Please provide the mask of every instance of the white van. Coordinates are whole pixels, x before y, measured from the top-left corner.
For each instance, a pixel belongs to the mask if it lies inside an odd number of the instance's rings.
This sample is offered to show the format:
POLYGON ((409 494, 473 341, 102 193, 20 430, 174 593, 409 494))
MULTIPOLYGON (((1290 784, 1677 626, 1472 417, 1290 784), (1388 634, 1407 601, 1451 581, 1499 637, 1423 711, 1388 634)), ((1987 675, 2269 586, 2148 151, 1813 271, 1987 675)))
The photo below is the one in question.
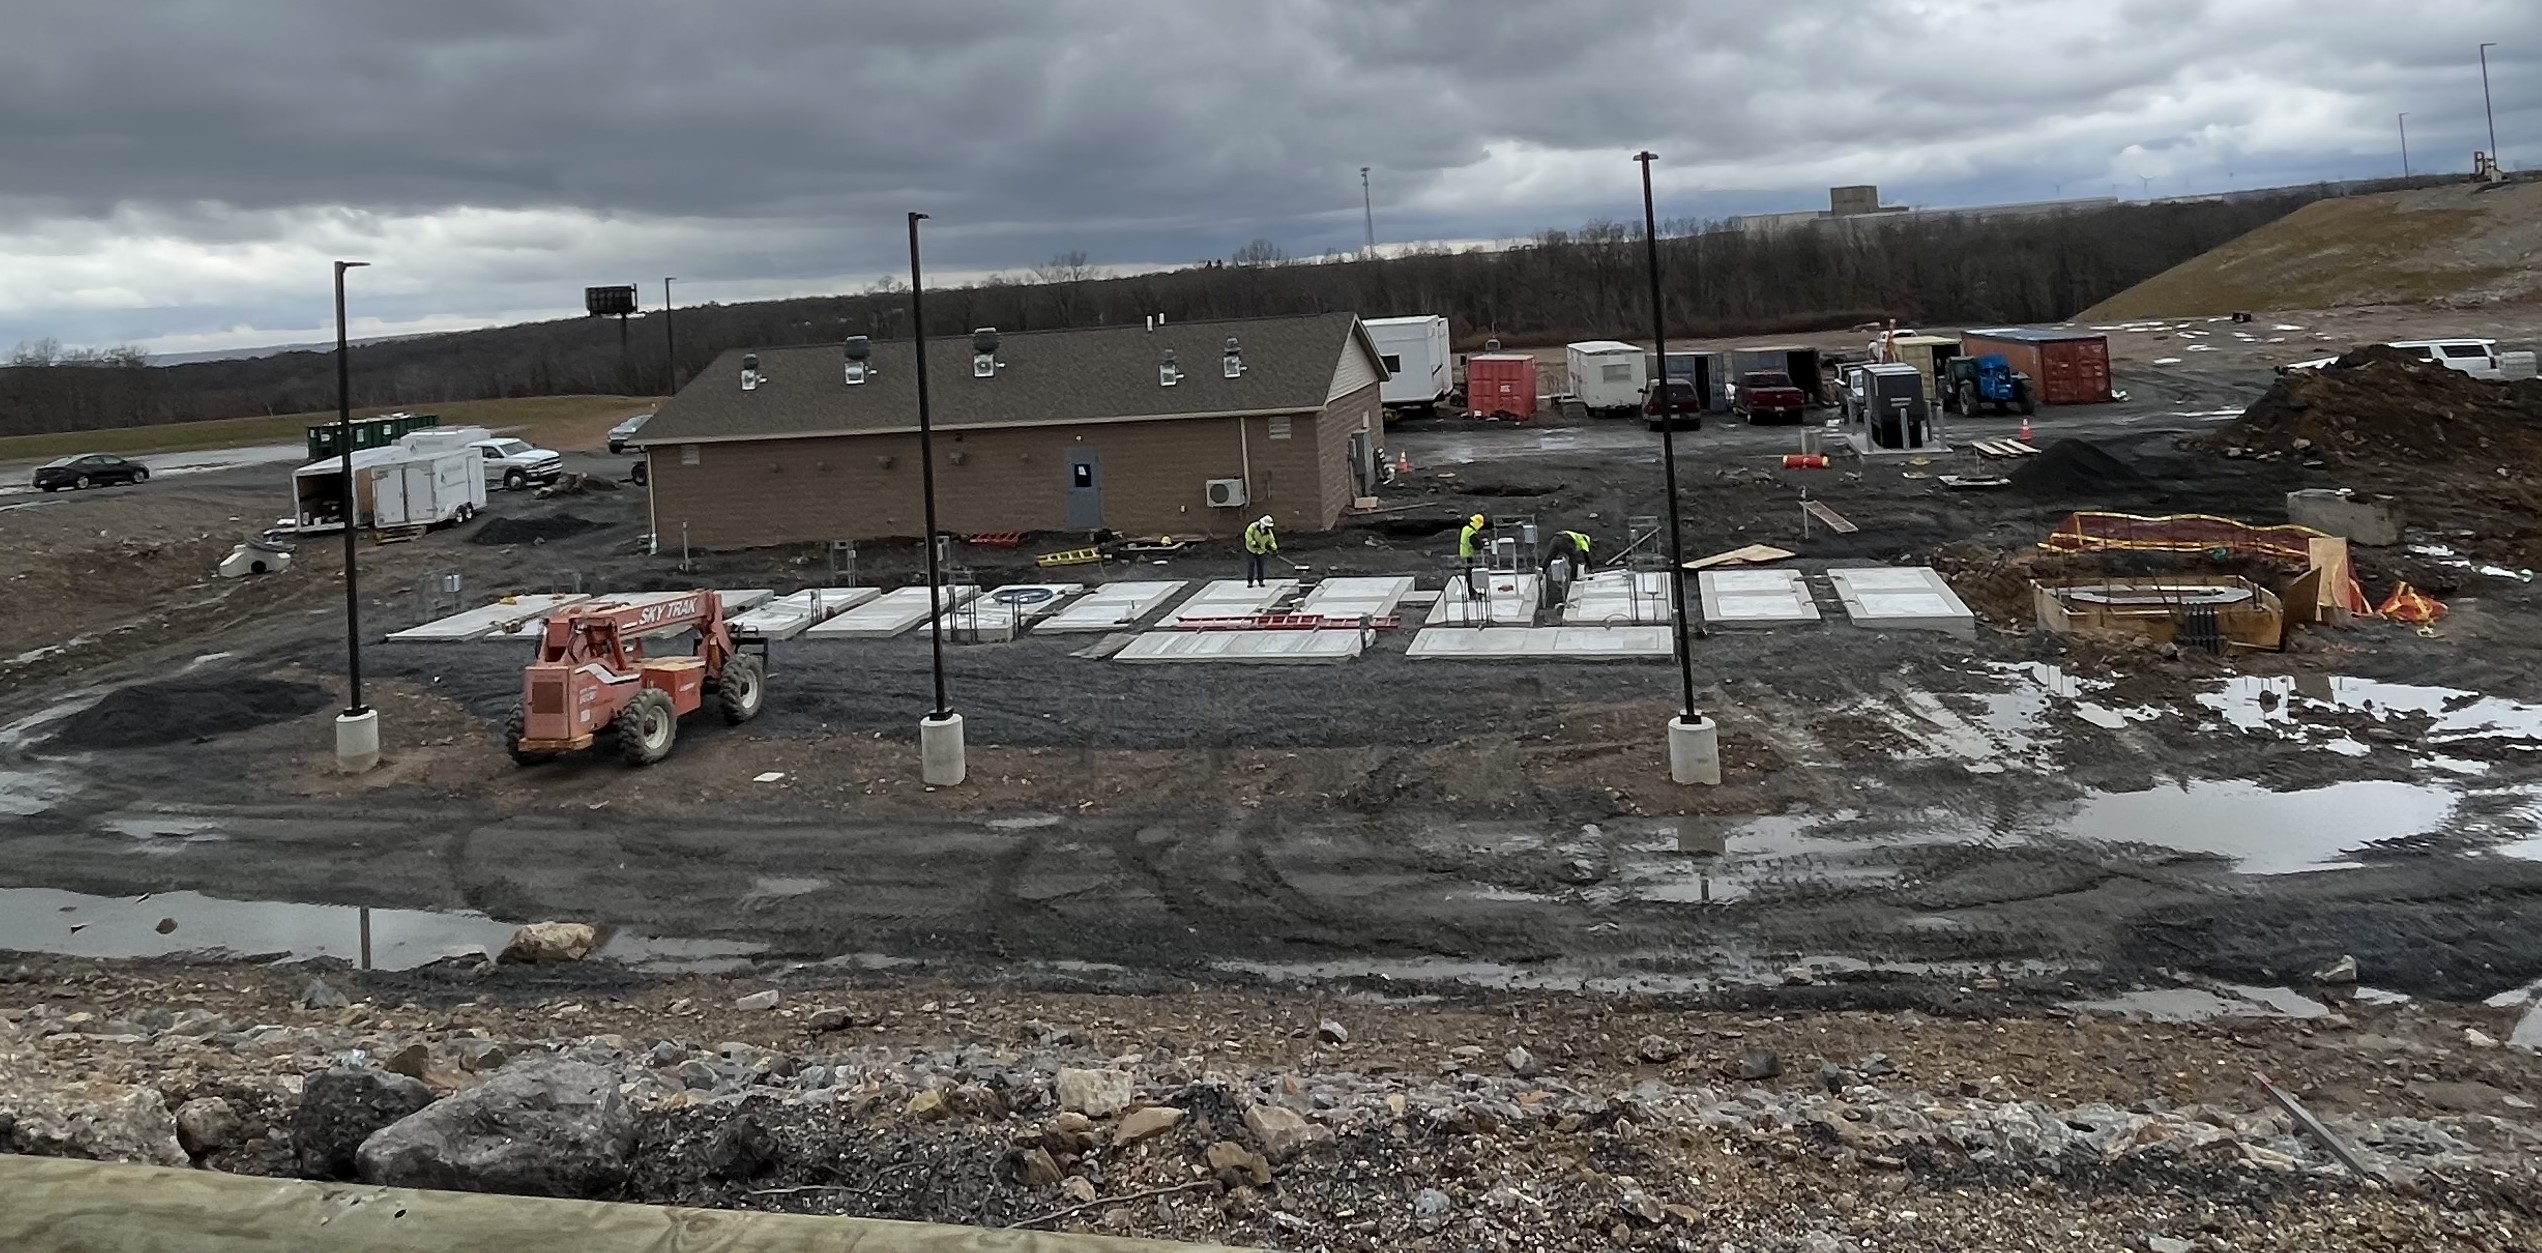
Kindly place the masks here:
MULTIPOLYGON (((2505 377, 2498 341, 2492 339, 2397 340, 2382 346, 2413 353, 2421 359, 2435 362, 2477 378, 2496 380, 2505 377)), ((2317 370, 2336 364, 2337 356, 2280 366, 2279 373, 2317 370)))
POLYGON ((1575 342, 1567 345, 1565 354, 1570 393, 1592 416, 1636 413, 1643 405, 1648 384, 1648 355, 1640 346, 1617 340, 1575 342))

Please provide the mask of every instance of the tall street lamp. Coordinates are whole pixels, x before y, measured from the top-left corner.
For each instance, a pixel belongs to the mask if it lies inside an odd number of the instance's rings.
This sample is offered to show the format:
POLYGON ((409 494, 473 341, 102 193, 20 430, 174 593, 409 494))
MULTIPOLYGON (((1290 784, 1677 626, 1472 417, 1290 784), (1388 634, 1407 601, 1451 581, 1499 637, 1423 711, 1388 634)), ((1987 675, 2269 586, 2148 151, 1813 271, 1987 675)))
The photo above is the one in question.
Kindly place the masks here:
POLYGON ((1668 382, 1665 318, 1651 173, 1656 154, 1644 150, 1633 158, 1640 164, 1645 216, 1646 253, 1658 369, 1650 385, 1661 421, 1667 514, 1674 648, 1682 682, 1682 711, 1667 727, 1671 779, 1680 784, 1719 784, 1721 777, 1716 723, 1696 711, 1692 674, 1677 468, 1674 446, 1675 417, 1668 382))
POLYGON ((348 688, 347 705, 336 721, 336 756, 339 769, 350 774, 366 771, 378 765, 380 740, 377 713, 362 701, 361 640, 357 569, 357 529, 359 498, 354 469, 349 394, 349 346, 346 309, 345 277, 348 270, 368 266, 367 262, 338 260, 333 265, 339 419, 337 434, 341 463, 342 518, 344 541, 344 574, 348 688))
POLYGON ((961 785, 967 774, 962 718, 950 708, 946 690, 943 653, 943 601, 938 560, 938 525, 933 471, 932 436, 919 235, 919 223, 929 215, 911 211, 907 216, 911 273, 910 312, 913 336, 925 536, 925 567, 930 593, 930 632, 934 695, 934 711, 920 721, 921 781, 930 786, 961 785))
POLYGON ((674 312, 671 296, 671 286, 675 276, 666 276, 663 280, 665 294, 663 307, 666 345, 666 365, 664 394, 666 398, 677 392, 676 347, 674 325, 674 312))
POLYGON ((2409 112, 2403 111, 2398 116, 2402 159, 2405 179, 2410 177, 2411 173, 2407 140, 2406 121, 2409 112))
POLYGON ((2478 47, 2484 96, 2484 111, 2486 116, 2489 143, 2488 155, 2492 164, 2499 164, 2499 156, 2488 70, 2486 60, 2486 49, 2499 45, 2494 41, 2481 43, 2478 47))

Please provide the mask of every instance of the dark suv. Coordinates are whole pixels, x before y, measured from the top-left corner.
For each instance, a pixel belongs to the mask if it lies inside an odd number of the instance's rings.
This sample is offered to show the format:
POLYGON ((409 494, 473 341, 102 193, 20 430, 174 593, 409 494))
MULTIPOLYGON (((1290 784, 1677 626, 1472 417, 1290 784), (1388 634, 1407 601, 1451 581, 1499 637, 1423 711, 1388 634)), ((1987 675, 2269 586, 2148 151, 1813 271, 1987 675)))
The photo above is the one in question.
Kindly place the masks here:
POLYGON ((33 474, 33 487, 48 492, 66 488, 78 489, 122 483, 141 483, 149 478, 148 468, 140 463, 109 454, 89 454, 60 458, 38 467, 33 474))
POLYGON ((1645 398, 1642 410, 1647 426, 1654 431, 1661 430, 1664 424, 1700 430, 1706 406, 1704 397, 1692 382, 1684 378, 1672 376, 1666 380, 1664 389, 1645 388, 1645 398), (1663 395, 1668 415, 1662 416, 1663 395))

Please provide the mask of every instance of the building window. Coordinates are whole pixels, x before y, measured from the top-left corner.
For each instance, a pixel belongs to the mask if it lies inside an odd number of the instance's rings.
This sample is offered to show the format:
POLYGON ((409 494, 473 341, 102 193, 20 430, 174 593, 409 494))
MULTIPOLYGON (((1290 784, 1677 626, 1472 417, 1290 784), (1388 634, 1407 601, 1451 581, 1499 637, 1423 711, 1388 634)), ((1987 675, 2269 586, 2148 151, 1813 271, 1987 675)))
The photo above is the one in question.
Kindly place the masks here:
POLYGON ((1390 374, 1400 374, 1402 367, 1400 354, 1385 354, 1381 358, 1384 368, 1390 374))
POLYGON ((1624 383, 1633 381, 1633 367, 1629 364, 1606 364, 1601 366, 1601 380, 1610 383, 1624 383))
POLYGON ((1292 420, 1284 415, 1268 419, 1268 438, 1272 440, 1288 440, 1292 438, 1292 420))
POLYGON ((700 447, 695 444, 683 444, 681 448, 680 456, 681 464, 685 466, 695 466, 700 464, 700 447))
POLYGON ((1091 489, 1094 485, 1094 468, 1091 464, 1080 463, 1072 466, 1072 487, 1079 489, 1091 489))

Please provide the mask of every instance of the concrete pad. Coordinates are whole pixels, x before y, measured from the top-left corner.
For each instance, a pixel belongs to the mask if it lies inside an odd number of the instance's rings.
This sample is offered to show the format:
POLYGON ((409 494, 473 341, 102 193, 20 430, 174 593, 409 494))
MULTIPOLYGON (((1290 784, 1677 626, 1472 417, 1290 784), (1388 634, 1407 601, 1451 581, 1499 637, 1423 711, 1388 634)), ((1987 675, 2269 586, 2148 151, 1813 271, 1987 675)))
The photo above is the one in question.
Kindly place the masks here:
POLYGON ((527 594, 389 634, 386 638, 395 641, 447 642, 475 640, 490 636, 500 639, 538 639, 547 616, 557 610, 593 599, 586 594, 527 594))
POLYGON ((1566 624, 1593 626, 1668 623, 1672 614, 1670 575, 1665 572, 1618 571, 1601 572, 1574 581, 1563 606, 1562 621, 1566 624))
POLYGON ((773 640, 791 639, 810 627, 879 597, 881 589, 866 587, 808 589, 769 601, 765 604, 728 618, 729 628, 739 637, 773 640))
POLYGON ((1672 629, 1661 624, 1611 627, 1427 627, 1417 634, 1407 654, 1413 658, 1460 659, 1611 660, 1673 657, 1672 629))
POLYGON ((1365 635, 1359 628, 1313 630, 1151 631, 1138 636, 1114 655, 1115 660, 1132 663, 1336 664, 1356 658, 1366 645, 1365 635))
POLYGON ((1297 606, 1296 612, 1349 622, 1392 615, 1403 600, 1413 590, 1414 580, 1411 576, 1377 576, 1373 577, 1339 577, 1323 579, 1297 606))
POLYGON ((1022 584, 1001 586, 966 603, 948 616, 948 623, 962 639, 972 642, 994 642, 1014 639, 1037 620, 1056 610, 1064 600, 1083 591, 1083 584, 1022 584))
POLYGON ((1133 626, 1187 586, 1182 580, 1145 581, 1127 580, 1097 586, 1088 594, 1036 624, 1035 631, 1045 634, 1067 632, 1107 632, 1133 626))
POLYGON ((1159 626, 1170 628, 1187 619, 1204 618, 1242 617, 1264 612, 1296 592, 1299 585, 1295 579, 1273 579, 1263 586, 1248 587, 1243 579, 1214 580, 1164 618, 1159 626))
POLYGON ((1483 581, 1485 594, 1480 600, 1470 595, 1464 575, 1451 576, 1426 617, 1426 625, 1471 626, 1496 625, 1531 626, 1541 601, 1542 575, 1533 573, 1476 572, 1483 581))
MULTIPOLYGON (((930 589, 920 585, 892 590, 860 606, 811 627, 802 633, 804 638, 831 639, 890 639, 926 622, 931 606, 930 589)), ((948 587, 941 589, 943 604, 950 610, 978 592, 974 586, 948 587)))
POLYGON ((1928 567, 1870 567, 1829 570, 1829 575, 1854 625, 1870 629, 1906 629, 1939 631, 1968 639, 1975 639, 1975 616, 1936 571, 1928 567))
POLYGON ((1709 570, 1698 573, 1699 594, 1706 624, 1719 627, 1763 627, 1817 623, 1822 617, 1800 572, 1788 570, 1709 570))

